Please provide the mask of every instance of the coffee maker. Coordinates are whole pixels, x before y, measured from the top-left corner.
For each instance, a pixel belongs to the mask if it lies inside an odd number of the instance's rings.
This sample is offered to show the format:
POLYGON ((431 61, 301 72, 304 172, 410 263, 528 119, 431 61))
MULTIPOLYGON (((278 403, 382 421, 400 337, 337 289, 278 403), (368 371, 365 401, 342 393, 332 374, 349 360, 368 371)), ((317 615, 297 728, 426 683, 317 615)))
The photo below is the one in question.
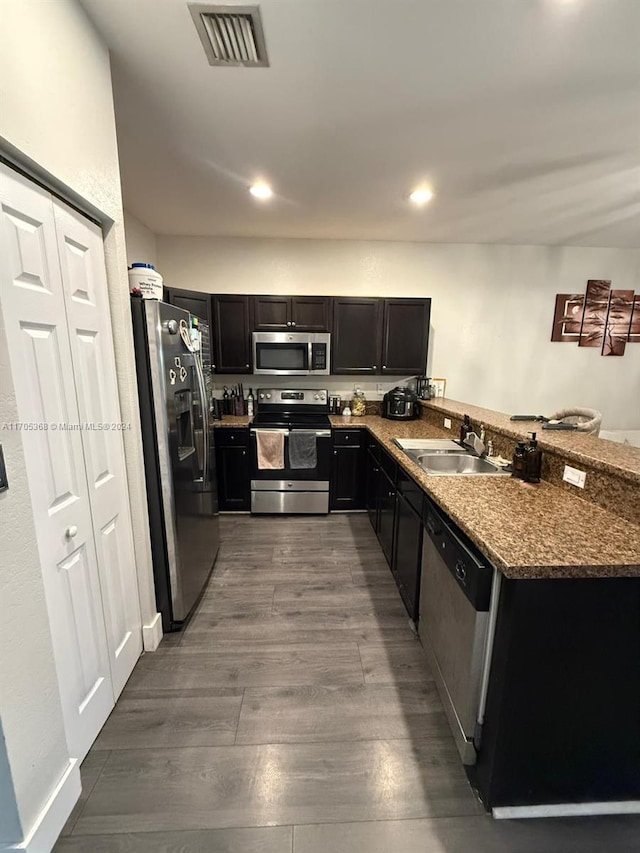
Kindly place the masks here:
POLYGON ((434 395, 434 387, 431 383, 431 378, 427 377, 418 377, 416 380, 416 393, 419 399, 424 400, 432 399, 434 395))

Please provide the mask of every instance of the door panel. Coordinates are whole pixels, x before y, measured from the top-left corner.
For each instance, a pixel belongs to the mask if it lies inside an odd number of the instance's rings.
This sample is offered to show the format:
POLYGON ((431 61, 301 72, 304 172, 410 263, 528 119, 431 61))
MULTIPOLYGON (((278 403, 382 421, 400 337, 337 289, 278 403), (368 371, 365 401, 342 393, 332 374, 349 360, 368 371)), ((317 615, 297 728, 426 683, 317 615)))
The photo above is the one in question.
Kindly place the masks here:
POLYGON ((21 430, 45 593, 70 756, 82 760, 114 705, 114 701, 89 498, 85 475, 81 431, 64 427, 80 423, 76 397, 51 197, 7 168, 0 166, 0 293, 20 419, 38 428, 21 430))
POLYGON ((332 370, 333 374, 374 374, 380 372, 381 360, 382 300, 373 298, 333 298, 332 370))
POLYGON ((384 312, 382 354, 382 372, 388 374, 404 375, 421 374, 425 373, 429 335, 430 311, 430 299, 399 299, 384 299, 384 312))
POLYGON ((116 698, 123 688, 142 650, 141 623, 138 602, 135 561, 124 456, 123 437, 116 377, 101 230, 59 201, 53 203, 80 420, 89 426, 81 432, 93 520, 114 691, 116 698))

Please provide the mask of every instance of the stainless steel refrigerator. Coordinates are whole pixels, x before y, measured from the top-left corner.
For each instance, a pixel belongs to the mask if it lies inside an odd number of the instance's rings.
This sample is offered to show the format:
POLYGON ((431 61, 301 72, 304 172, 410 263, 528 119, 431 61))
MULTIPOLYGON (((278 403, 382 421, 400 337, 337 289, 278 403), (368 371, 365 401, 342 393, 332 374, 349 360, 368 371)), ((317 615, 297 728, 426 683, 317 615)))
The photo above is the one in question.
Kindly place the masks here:
MULTIPOLYGON (((131 301, 146 481, 157 606, 162 615, 164 632, 179 629, 193 608, 213 568, 219 545, 219 526, 213 433, 208 424, 209 405, 205 372, 210 361, 206 352, 191 351, 190 340, 191 318, 188 312, 163 302, 132 297, 131 301)), ((201 336, 208 345, 208 333, 201 336)))

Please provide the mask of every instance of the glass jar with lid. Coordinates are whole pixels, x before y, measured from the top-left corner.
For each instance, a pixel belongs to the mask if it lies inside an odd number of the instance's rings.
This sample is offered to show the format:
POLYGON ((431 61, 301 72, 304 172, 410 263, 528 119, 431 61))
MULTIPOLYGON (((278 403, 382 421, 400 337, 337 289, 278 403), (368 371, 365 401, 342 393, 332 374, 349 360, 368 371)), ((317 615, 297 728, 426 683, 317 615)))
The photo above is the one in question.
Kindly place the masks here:
POLYGON ((354 390, 351 407, 352 416, 364 416, 366 413, 366 399, 363 390, 356 387, 354 390))

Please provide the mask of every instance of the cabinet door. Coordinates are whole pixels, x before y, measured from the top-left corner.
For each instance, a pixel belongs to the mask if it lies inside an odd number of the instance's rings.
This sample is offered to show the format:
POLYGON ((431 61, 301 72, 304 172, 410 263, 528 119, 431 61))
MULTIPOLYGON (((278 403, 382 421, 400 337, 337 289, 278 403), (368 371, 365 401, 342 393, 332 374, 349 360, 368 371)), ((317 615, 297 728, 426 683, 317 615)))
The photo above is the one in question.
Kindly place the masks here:
POLYGON ((249 297, 245 295, 214 295, 213 300, 213 330, 215 350, 215 358, 214 369, 216 373, 227 373, 238 374, 251 373, 252 366, 250 329, 249 322, 249 297))
POLYGON ((292 324, 291 309, 291 298, 284 296, 268 296, 252 296, 252 313, 253 319, 252 326, 254 331, 285 331, 291 328, 292 324))
POLYGON ((378 525, 378 497, 379 475, 380 469, 378 461, 372 452, 368 451, 366 455, 366 478, 365 501, 366 508, 368 512, 370 521, 375 531, 377 531, 378 525))
POLYGON ((385 299, 382 345, 381 372, 386 374, 405 375, 421 375, 425 374, 429 334, 430 308, 431 299, 385 299))
POLYGON ((333 454, 333 463, 330 494, 330 509, 335 510, 354 510, 363 508, 364 476, 362 461, 362 450, 360 446, 334 446, 333 454))
POLYGON ((121 420, 102 237, 100 229, 61 202, 54 201, 54 212, 80 420, 93 426, 81 432, 107 633, 114 694, 118 698, 142 651, 142 636, 138 597, 135 558, 124 453, 123 432, 119 427, 121 420))
POLYGON ((383 309, 382 300, 371 298, 333 298, 332 374, 374 374, 380 372, 381 342, 383 309))
POLYGON ((418 614, 419 579, 420 573, 423 527, 422 518, 411 506, 402 494, 398 493, 396 507, 396 522, 393 569, 400 593, 409 614, 413 620, 417 622, 418 614))
POLYGON ((244 511, 250 509, 250 481, 248 448, 241 446, 223 446, 217 445, 216 452, 219 508, 223 511, 244 511))
POLYGON ((208 324, 210 328, 212 324, 211 295, 206 293, 175 288, 165 288, 165 301, 196 316, 208 324))
POLYGON ((291 300, 291 325, 298 331, 327 332, 330 327, 330 297, 297 297, 293 296, 291 300))
POLYGON ((76 394, 51 195, 0 164, 0 297, 20 421, 43 427, 20 431, 27 475, 67 740, 71 757, 82 760, 106 720, 114 704, 100 582, 85 467, 76 394))
POLYGON ((388 563, 392 568, 393 558, 393 545, 395 521, 396 492, 394 484, 382 468, 379 473, 378 486, 378 528, 377 533, 379 541, 388 563))

